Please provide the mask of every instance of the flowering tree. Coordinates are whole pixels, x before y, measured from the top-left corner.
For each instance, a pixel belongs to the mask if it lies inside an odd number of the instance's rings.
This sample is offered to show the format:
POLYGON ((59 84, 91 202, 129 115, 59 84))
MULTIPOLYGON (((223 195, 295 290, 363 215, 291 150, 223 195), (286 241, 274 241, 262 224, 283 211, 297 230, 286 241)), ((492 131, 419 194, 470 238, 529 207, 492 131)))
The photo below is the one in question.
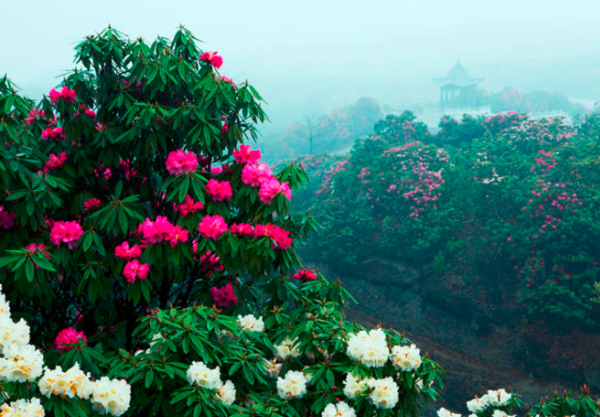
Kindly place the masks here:
POLYGON ((2 361, 19 364, 20 373, 0 367, 4 408, 53 411, 55 415, 81 416, 101 414, 140 416, 227 416, 384 415, 416 415, 423 400, 438 399, 443 370, 400 334, 380 329, 368 331, 345 320, 342 310, 349 296, 343 288, 311 270, 300 269, 293 240, 303 239, 315 223, 310 215, 299 216, 291 213, 291 192, 307 181, 302 167, 293 164, 274 174, 247 142, 255 137, 255 124, 265 120, 258 92, 247 83, 236 83, 218 72, 224 61, 216 52, 199 51, 193 36, 182 27, 171 41, 161 37, 151 44, 130 40, 110 27, 77 45, 76 63, 80 66, 36 105, 21 96, 7 78, 0 80, 0 187, 3 191, 0 203, 0 280, 18 323, 0 314, 2 361), (29 322, 32 347, 23 327, 29 322))

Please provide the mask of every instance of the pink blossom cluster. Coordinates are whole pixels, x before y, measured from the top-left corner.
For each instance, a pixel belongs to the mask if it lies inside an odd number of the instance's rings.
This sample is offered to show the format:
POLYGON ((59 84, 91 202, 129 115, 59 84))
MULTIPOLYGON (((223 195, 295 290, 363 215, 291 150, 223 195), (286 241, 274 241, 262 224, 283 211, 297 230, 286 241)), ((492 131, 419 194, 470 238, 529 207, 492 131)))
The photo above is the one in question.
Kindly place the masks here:
POLYGON ((179 212, 183 218, 187 216, 187 215, 192 214, 204 208, 204 205, 200 202, 195 202, 190 195, 186 195, 183 203, 179 204, 174 203, 174 210, 179 212))
POLYGON ((210 289, 210 294, 212 298, 214 303, 219 307, 228 307, 236 305, 238 302, 237 296, 235 294, 233 287, 231 283, 228 283, 223 286, 219 288, 215 286, 210 289))
POLYGON ((95 211, 100 207, 101 203, 100 199, 94 198, 90 198, 85 201, 84 202, 84 211, 87 212, 91 212, 95 211))
POLYGON ((54 105, 59 99, 67 103, 72 104, 76 101, 76 95, 75 91, 64 85, 60 91, 53 88, 49 93, 50 100, 54 105))
POLYGON ((94 119, 96 118, 96 112, 93 110, 85 108, 86 109, 83 109, 79 112, 74 115, 76 117, 81 116, 79 115, 84 115, 88 117, 93 120, 94 119))
MULTIPOLYGON (((539 180, 536 188, 532 192, 533 197, 529 199, 530 207, 526 206, 521 209, 525 211, 531 210, 529 214, 529 218, 538 217, 543 221, 538 232, 543 233, 557 229, 562 221, 562 217, 564 212, 569 210, 574 213, 577 206, 583 205, 576 193, 570 193, 566 191, 561 191, 566 188, 566 184, 561 182, 555 183, 539 180)), ((535 235, 531 237, 536 240, 539 235, 535 235)))
POLYGON ((511 112, 497 114, 487 117, 484 122, 488 128, 493 131, 503 130, 511 127, 518 126, 522 122, 527 119, 527 116, 518 114, 516 111, 509 111, 511 112))
POLYGON ((48 170, 55 170, 63 166, 66 161, 67 161, 68 157, 66 152, 63 152, 57 155, 53 154, 49 154, 49 159, 45 164, 45 168, 48 170))
POLYGON ((132 260, 132 259, 141 257, 142 254, 141 249, 137 244, 130 246, 129 242, 125 241, 118 245, 115 249, 115 256, 121 259, 128 260, 132 260))
POLYGON ((243 183, 252 187, 260 187, 264 182, 269 180, 274 179, 274 177, 269 166, 262 162, 258 163, 250 163, 246 164, 242 170, 241 177, 243 183))
POLYGON ((221 81, 230 83, 233 88, 236 89, 236 86, 233 80, 230 78, 224 75, 222 75, 217 77, 218 80, 222 80, 221 81))
POLYGON ((247 223, 241 223, 237 224, 235 223, 231 225, 230 230, 231 233, 239 237, 252 236, 254 236, 254 231, 253 226, 247 223))
POLYGON ((242 144, 238 150, 233 151, 233 156, 236 163, 241 164, 254 164, 260 160, 261 156, 261 151, 258 149, 252 150, 250 145, 244 145, 242 144))
POLYGON ((57 221, 53 223, 52 228, 50 232, 50 242, 56 246, 60 246, 61 243, 67 243, 69 249, 73 249, 77 246, 77 242, 83 233, 83 229, 77 221, 57 221))
POLYGON ((216 202, 228 200, 232 197, 232 189, 231 184, 227 181, 219 181, 215 179, 210 179, 206 185, 206 190, 212 200, 216 202))
POLYGON ((267 180, 262 183, 258 193, 260 199, 264 204, 269 205, 273 202, 274 198, 278 195, 283 195, 289 200, 291 200, 291 191, 288 183, 286 182, 281 183, 277 180, 273 178, 274 179, 267 180))
POLYGON ((321 188, 315 192, 317 194, 321 194, 328 191, 331 191, 333 178, 336 173, 345 170, 347 165, 349 161, 345 160, 343 161, 338 161, 333 164, 329 169, 325 171, 324 175, 321 181, 321 188))
POLYGON ((551 171, 557 164, 557 163, 550 152, 542 150, 537 151, 542 155, 535 158, 536 166, 531 166, 531 171, 533 171, 538 167, 543 166, 547 171, 551 171))
POLYGON ((42 131, 41 136, 42 140, 61 140, 65 138, 63 132, 63 128, 61 127, 48 127, 42 131))
POLYGON ((218 69, 222 66, 223 62, 223 58, 221 56, 217 55, 218 51, 213 51, 215 52, 205 52, 200 55, 200 60, 209 64, 218 69))
POLYGON ((118 168, 119 172, 122 172, 127 180, 129 180, 137 175, 137 171, 131 168, 131 163, 129 159, 125 160, 121 159, 119 162, 118 168))
POLYGON ((217 215, 211 216, 206 214, 200 222, 198 226, 199 231, 202 237, 206 239, 211 239, 215 241, 224 233, 228 231, 228 227, 225 221, 221 216, 217 215))
POLYGON ((161 243, 163 240, 169 243, 171 247, 177 246, 178 242, 187 242, 189 235, 189 231, 183 229, 178 225, 173 225, 165 216, 157 216, 156 221, 151 221, 148 217, 138 228, 138 233, 142 235, 143 239, 152 244, 161 243))
POLYGON ((224 265, 220 263, 220 257, 215 253, 211 251, 207 251, 206 253, 201 256, 199 260, 202 267, 207 270, 214 271, 221 271, 224 269, 224 265))
POLYGON ((318 277, 317 276, 313 269, 308 270, 306 269, 298 269, 297 274, 296 272, 293 276, 294 279, 303 281, 305 282, 314 280, 318 277))
POLYGON ((567 141, 575 136, 576 132, 574 127, 560 118, 546 118, 544 119, 526 119, 523 123, 511 127, 506 130, 506 134, 507 138, 515 142, 524 141, 533 141, 545 144, 550 143, 555 144, 560 142, 565 145, 569 145, 567 141))
MULTIPOLYGON (((48 247, 44 244, 42 243, 38 244, 34 243, 30 243, 30 244, 26 246, 26 250, 32 255, 34 255, 39 252, 43 254, 46 258, 46 259, 50 259, 50 254, 48 251, 48 247)), ((36 261, 32 260, 36 269, 39 269, 39 266, 34 262, 36 261)))
POLYGON ((69 327, 60 331, 57 335, 54 344, 56 349, 65 350, 70 350, 74 348, 79 339, 83 339, 83 344, 87 346, 87 339, 83 332, 84 331, 77 332, 73 327, 69 327))
POLYGON ((166 163, 166 168, 168 172, 172 175, 178 175, 182 173, 191 174, 195 172, 198 168, 198 160, 196 156, 193 152, 189 151, 185 151, 182 149, 178 149, 178 150, 170 152, 167 158, 166 163))
POLYGON ((265 237, 269 237, 273 239, 274 243, 272 243, 273 248, 278 249, 284 250, 290 247, 293 243, 293 239, 289 235, 289 231, 286 230, 278 226, 271 224, 261 225, 259 224, 255 226, 254 235, 255 238, 265 237))
POLYGON ((13 227, 15 222, 16 214, 15 212, 9 212, 5 210, 3 206, 0 206, 0 227, 1 227, 7 230, 13 227))
POLYGON ((128 283, 133 283, 137 280, 143 280, 147 278, 150 270, 148 264, 141 264, 136 258, 127 262, 123 269, 123 273, 128 283))
POLYGON ((37 109, 33 108, 29 113, 29 115, 26 119, 27 123, 31 126, 33 123, 38 117, 45 118, 45 112, 41 109, 37 109))

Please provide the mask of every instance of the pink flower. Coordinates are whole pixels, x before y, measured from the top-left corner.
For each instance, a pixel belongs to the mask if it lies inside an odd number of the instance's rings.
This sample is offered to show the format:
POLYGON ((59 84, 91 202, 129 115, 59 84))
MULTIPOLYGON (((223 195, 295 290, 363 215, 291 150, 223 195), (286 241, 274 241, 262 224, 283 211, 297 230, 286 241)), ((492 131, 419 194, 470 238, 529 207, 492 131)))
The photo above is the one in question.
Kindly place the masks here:
POLYGON ((207 215, 201 220, 198 226, 200 234, 207 239, 212 239, 215 241, 224 233, 228 230, 227 225, 222 217, 218 215, 213 216, 207 215))
POLYGON ((4 207, 0 205, 0 227, 4 228, 5 229, 9 229, 14 226, 16 216, 16 212, 9 212, 5 211, 4 207))
POLYGON ((236 88, 234 81, 230 78, 224 75, 222 75, 216 78, 224 82, 228 82, 231 83, 232 86, 235 90, 236 88))
POLYGON ((212 287, 210 293, 214 303, 219 307, 228 307, 236 305, 239 302, 236 296, 231 283, 226 283, 222 288, 212 287))
POLYGON ((83 344, 87 346, 87 339, 83 332, 77 332, 74 328, 70 327, 60 331, 57 335, 54 344, 56 349, 65 350, 72 350, 79 341, 79 339, 83 339, 83 344))
POLYGON ((127 241, 124 241, 123 243, 115 248, 115 256, 121 259, 129 260, 141 257, 142 254, 141 249, 137 244, 131 247, 127 241))
POLYGON ((191 174, 195 172, 198 168, 198 160, 195 154, 192 152, 185 151, 179 148, 178 150, 170 152, 167 158, 166 163, 166 168, 168 172, 172 175, 178 175, 182 173, 191 174))
POLYGON ((147 278, 149 272, 149 268, 148 264, 140 264, 138 260, 134 259, 127 262, 123 270, 123 274, 126 278, 127 282, 134 283, 136 279, 143 280, 147 278))
POLYGON ((62 152, 62 153, 58 155, 52 154, 49 155, 49 160, 45 162, 45 167, 50 170, 54 170, 63 166, 67 159, 67 154, 66 152, 62 152))
POLYGON ((289 237, 289 232, 284 229, 272 224, 265 225, 255 225, 254 238, 266 237, 270 237, 274 242, 272 244, 273 248, 280 249, 284 250, 290 247, 293 243, 293 239, 289 237))
POLYGON ((169 242, 170 246, 174 248, 179 241, 184 242, 188 240, 189 235, 189 231, 183 229, 178 225, 172 227, 166 235, 165 240, 169 242))
POLYGON ((262 163, 246 164, 242 170, 241 177, 243 183, 252 187, 260 187, 262 183, 268 180, 274 179, 270 169, 265 163, 261 162, 262 163))
POLYGON ((217 202, 222 201, 229 200, 232 195, 232 189, 230 183, 227 181, 223 181, 221 182, 214 179, 210 179, 206 185, 206 189, 212 200, 217 202))
POLYGON ((162 242, 172 230, 174 226, 168 221, 166 217, 162 216, 157 216, 156 221, 151 221, 148 217, 141 225, 140 223, 139 229, 144 239, 148 240, 151 244, 162 242))
POLYGON ((318 277, 317 276, 312 269, 310 270, 305 270, 299 269, 297 273, 293 275, 293 278, 297 280, 301 280, 305 282, 314 280, 318 277))
POLYGON ((250 145, 245 145, 241 144, 239 150, 233 151, 233 156, 236 163, 241 164, 249 163, 252 164, 256 163, 261 157, 261 151, 258 149, 252 151, 250 145))
POLYGON ((77 221, 56 221, 53 225, 50 234, 50 242, 56 246, 60 246, 61 243, 67 243, 69 249, 73 249, 77 246, 77 242, 83 233, 83 231, 81 227, 77 221))
POLYGON ((230 228, 231 233, 232 233, 239 237, 249 236, 253 236, 254 235, 254 231, 251 225, 247 223, 243 223, 237 224, 232 224, 230 228))
POLYGON ((288 200, 291 200, 291 191, 287 182, 281 183, 275 179, 271 179, 263 182, 258 193, 261 200, 264 204, 269 205, 273 202, 273 200, 278 194, 282 194, 286 196, 288 200))
POLYGON ((56 127, 54 128, 50 127, 43 130, 41 136, 42 140, 60 140, 64 139, 63 131, 63 127, 56 127))
POLYGON ((212 166, 211 164, 210 169, 210 173, 216 175, 221 174, 223 171, 223 167, 221 166, 212 166))
POLYGON ((76 95, 75 91, 66 86, 63 86, 60 92, 54 89, 54 88, 50 91, 49 96, 52 103, 55 104, 59 99, 67 103, 72 104, 76 101, 76 95))
POLYGON ((222 66, 223 62, 223 60, 221 56, 217 55, 217 51, 213 51, 215 52, 205 52, 200 55, 200 60, 208 63, 218 69, 222 66))
POLYGON ((183 203, 179 205, 174 204, 174 209, 180 213, 182 217, 185 217, 189 214, 203 209, 204 205, 200 202, 194 202, 190 195, 186 195, 183 203))
POLYGON ((220 264, 220 260, 219 256, 211 251, 208 251, 200 257, 200 263, 202 267, 208 270, 218 271, 222 271, 224 269, 224 265, 220 264))
POLYGON ((90 198, 84 202, 84 211, 87 212, 94 211, 98 209, 101 204, 100 200, 96 198, 90 198))
POLYGON ((45 112, 41 109, 37 109, 33 108, 29 113, 29 115, 26 120, 27 120, 28 125, 32 125, 35 120, 36 120, 38 116, 43 117, 45 117, 45 112))

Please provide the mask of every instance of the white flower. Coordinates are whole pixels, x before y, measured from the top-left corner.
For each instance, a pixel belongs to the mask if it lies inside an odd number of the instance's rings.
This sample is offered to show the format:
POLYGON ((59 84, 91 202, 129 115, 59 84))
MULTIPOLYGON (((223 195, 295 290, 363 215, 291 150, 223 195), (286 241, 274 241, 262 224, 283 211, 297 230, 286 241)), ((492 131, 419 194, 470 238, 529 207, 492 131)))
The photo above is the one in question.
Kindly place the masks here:
POLYGON ((453 413, 448 410, 444 408, 440 408, 437 413, 438 417, 461 417, 461 414, 455 413, 453 413))
POLYGON ((422 362, 420 354, 420 350, 413 344, 409 346, 394 346, 392 350, 392 359, 394 367, 403 371, 412 371, 416 369, 420 366, 422 362))
POLYGON ((390 352, 386 342, 386 336, 382 329, 377 329, 369 332, 361 331, 356 334, 350 336, 348 343, 347 354, 351 359, 362 363, 368 367, 379 367, 384 366, 389 356, 390 352))
POLYGON ((471 400, 466 403, 467 409, 472 413, 478 414, 479 413, 486 409, 489 405, 487 400, 487 396, 484 396, 480 398, 475 398, 471 400))
POLYGON ((274 359, 270 361, 265 360, 265 367, 267 374, 268 378, 274 378, 278 376, 280 372, 282 365, 282 364, 277 363, 276 359, 274 359))
POLYGON ((18 323, 13 322, 7 314, 2 314, 0 317, 0 349, 4 350, 8 345, 15 344, 19 346, 24 346, 29 344, 30 336, 30 329, 26 322, 22 318, 18 323))
POLYGON ((5 356, 0 359, 0 379, 5 381, 18 382, 32 381, 37 378, 42 374, 43 366, 43 354, 32 345, 21 346, 16 344, 12 344, 4 347, 3 352, 5 356))
POLYGON ((208 389, 215 389, 223 385, 220 376, 220 368, 210 369, 202 362, 192 362, 186 374, 188 381, 191 385, 198 385, 208 389))
POLYGON ((322 417, 356 417, 356 413, 354 409, 344 402, 340 402, 336 404, 330 404, 326 406, 322 413, 322 417))
POLYGON ((506 413, 504 411, 498 410, 494 410, 492 417, 516 417, 516 415, 510 416, 506 413))
POLYGON ((231 405, 234 403, 236 395, 236 390, 234 384, 230 381, 226 381, 226 383, 217 388, 217 398, 222 402, 227 405, 231 405))
POLYGON ((101 414, 105 414, 109 413, 114 416, 119 416, 125 413, 128 409, 130 405, 131 395, 131 387, 125 380, 112 380, 107 377, 103 377, 94 383, 93 394, 90 400, 93 406, 93 408, 101 414))
POLYGON ((285 338, 279 345, 275 345, 277 358, 283 361, 300 356, 301 352, 297 346, 295 346, 297 342, 297 338, 292 341, 288 338, 285 338))
POLYGON ((489 390, 486 394, 488 404, 492 406, 505 406, 510 399, 512 395, 503 389, 499 389, 497 390, 489 390))
POLYGON ((11 402, 9 406, 7 403, 0 405, 0 415, 4 417, 43 417, 45 413, 39 399, 37 398, 33 398, 29 401, 24 399, 20 399, 14 402, 11 402))
POLYGON ((76 364, 64 373, 59 365, 53 370, 46 368, 43 376, 40 380, 38 386, 40 392, 48 398, 53 395, 72 398, 76 396, 85 399, 92 395, 94 388, 94 383, 90 381, 89 374, 84 373, 80 368, 78 363, 74 363, 76 364))
POLYGON ((285 399, 289 399, 300 398, 307 392, 306 386, 308 382, 303 372, 297 371, 288 371, 284 378, 277 378, 277 388, 279 396, 285 399))
POLYGON ((251 314, 244 316, 238 315, 238 323, 244 331, 254 331, 263 332, 265 329, 263 318, 261 317, 257 319, 256 317, 251 314))
POLYGON ((367 388, 367 380, 362 380, 354 378, 353 373, 348 373, 345 380, 344 387, 343 391, 345 396, 351 399, 353 399, 363 391, 367 388))
POLYGON ((382 379, 369 379, 367 382, 369 388, 373 389, 369 396, 374 405, 379 408, 386 409, 390 409, 394 407, 398 401, 399 397, 399 388, 395 381, 390 376, 382 379))

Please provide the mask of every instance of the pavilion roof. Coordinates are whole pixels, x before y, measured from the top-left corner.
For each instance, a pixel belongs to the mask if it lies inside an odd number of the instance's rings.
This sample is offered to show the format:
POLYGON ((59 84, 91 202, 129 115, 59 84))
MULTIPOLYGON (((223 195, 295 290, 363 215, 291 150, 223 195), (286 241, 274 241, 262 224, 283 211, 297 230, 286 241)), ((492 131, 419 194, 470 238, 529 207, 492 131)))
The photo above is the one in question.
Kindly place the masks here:
POLYGON ((455 65, 448 73, 445 77, 441 78, 433 79, 437 84, 441 86, 452 84, 459 87, 464 87, 472 85, 477 83, 483 79, 479 78, 473 78, 463 66, 461 65, 458 59, 455 65))

